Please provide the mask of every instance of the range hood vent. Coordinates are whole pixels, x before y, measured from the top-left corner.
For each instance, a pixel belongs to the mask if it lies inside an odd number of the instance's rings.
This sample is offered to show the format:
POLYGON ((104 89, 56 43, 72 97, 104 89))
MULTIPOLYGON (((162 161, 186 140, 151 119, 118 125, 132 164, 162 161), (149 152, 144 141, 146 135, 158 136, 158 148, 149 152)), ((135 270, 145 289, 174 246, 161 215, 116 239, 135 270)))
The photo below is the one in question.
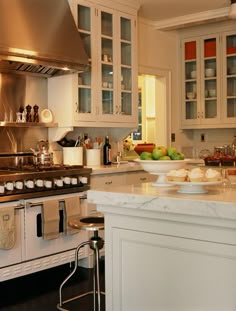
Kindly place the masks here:
POLYGON ((0 72, 14 73, 47 77, 65 74, 69 73, 85 71, 88 67, 88 57, 73 18, 69 4, 67 0, 11 0, 10 2, 5 0, 0 0, 0 72))

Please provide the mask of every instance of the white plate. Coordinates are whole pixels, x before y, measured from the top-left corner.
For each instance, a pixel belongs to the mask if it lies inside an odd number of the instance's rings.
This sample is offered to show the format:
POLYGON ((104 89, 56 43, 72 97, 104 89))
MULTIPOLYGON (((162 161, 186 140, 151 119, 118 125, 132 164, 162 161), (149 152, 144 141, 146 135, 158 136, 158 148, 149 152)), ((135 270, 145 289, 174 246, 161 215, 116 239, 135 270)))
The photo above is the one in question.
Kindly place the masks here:
POLYGON ((223 183, 221 182, 223 181, 205 182, 184 182, 168 181, 168 183, 173 184, 180 186, 178 190, 179 193, 194 194, 200 194, 209 192, 205 189, 205 186, 216 185, 223 183))
POLYGON ((45 109, 41 111, 41 122, 46 123, 51 123, 53 120, 52 112, 48 109, 45 109))

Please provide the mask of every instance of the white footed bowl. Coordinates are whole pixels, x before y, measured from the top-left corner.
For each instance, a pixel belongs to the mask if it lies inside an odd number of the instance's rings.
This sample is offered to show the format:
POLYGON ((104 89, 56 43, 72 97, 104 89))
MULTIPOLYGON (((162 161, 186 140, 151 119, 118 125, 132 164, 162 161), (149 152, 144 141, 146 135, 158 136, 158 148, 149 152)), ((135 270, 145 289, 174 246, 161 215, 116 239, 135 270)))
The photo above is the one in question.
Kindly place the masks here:
POLYGON ((157 181, 153 183, 153 186, 171 186, 171 184, 166 182, 166 174, 171 170, 185 168, 186 164, 188 161, 187 159, 183 160, 146 160, 136 159, 135 161, 140 164, 143 169, 153 175, 158 175, 157 181))

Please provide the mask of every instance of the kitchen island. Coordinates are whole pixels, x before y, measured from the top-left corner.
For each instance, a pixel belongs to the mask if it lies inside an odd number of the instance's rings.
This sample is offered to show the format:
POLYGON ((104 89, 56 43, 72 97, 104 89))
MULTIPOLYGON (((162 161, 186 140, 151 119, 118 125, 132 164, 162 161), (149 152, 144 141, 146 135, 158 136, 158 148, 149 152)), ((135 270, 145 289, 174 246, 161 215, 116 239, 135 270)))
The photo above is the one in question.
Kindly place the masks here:
POLYGON ((219 185, 206 187, 207 193, 201 194, 188 194, 178 193, 179 188, 175 186, 159 188, 153 187, 151 183, 144 183, 135 185, 116 187, 110 190, 88 190, 88 201, 97 204, 97 209, 105 215, 105 247, 106 269, 106 310, 113 311, 191 311, 195 310, 208 311, 225 311, 236 310, 236 188, 224 189, 219 185))

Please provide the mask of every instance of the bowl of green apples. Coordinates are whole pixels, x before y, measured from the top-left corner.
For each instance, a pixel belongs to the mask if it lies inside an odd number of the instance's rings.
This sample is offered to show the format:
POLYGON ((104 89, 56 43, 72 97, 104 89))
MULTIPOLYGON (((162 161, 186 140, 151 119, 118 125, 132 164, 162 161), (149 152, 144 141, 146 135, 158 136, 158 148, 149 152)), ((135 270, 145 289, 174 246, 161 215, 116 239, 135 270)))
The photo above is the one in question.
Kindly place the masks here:
POLYGON ((158 186, 162 187, 171 186, 171 184, 166 181, 166 174, 171 170, 175 170, 185 168, 188 161, 185 157, 183 153, 179 151, 174 147, 157 146, 150 152, 142 152, 139 158, 134 161, 140 164, 143 169, 153 175, 157 175, 157 180, 153 184, 153 186, 158 186))

